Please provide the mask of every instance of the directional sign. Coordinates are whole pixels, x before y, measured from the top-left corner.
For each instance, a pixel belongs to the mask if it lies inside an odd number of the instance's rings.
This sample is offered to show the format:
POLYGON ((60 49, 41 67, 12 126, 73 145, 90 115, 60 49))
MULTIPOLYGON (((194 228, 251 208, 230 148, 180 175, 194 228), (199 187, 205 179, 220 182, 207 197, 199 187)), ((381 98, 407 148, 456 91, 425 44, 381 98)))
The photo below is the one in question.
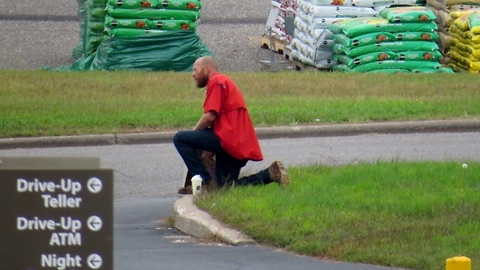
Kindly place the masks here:
POLYGON ((67 170, 57 169, 52 170, 32 169, 6 169, 0 171, 0 203, 2 210, 0 221, 0 269, 24 270, 57 269, 98 269, 113 270, 113 171, 105 169, 71 169, 67 170))
POLYGON ((275 7, 271 7, 269 11, 269 13, 267 19, 266 26, 270 28, 273 28, 275 25, 276 21, 278 17, 279 11, 279 9, 275 7))

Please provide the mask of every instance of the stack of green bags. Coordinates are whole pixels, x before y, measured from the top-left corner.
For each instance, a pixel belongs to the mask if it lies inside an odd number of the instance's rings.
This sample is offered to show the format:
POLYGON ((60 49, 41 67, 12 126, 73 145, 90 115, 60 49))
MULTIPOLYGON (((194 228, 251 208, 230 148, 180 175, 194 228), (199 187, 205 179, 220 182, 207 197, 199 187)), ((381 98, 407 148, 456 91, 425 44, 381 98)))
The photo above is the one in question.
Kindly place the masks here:
POLYGON ((135 70, 158 71, 190 71, 196 59, 203 56, 211 54, 210 50, 202 43, 197 33, 196 29, 200 16, 201 0, 77 0, 85 3, 81 6, 88 8, 79 12, 85 18, 82 30, 83 34, 83 56, 76 61, 70 69, 77 70, 135 70), (92 10, 98 11, 95 15, 93 21, 92 10))
POLYGON ((152 34, 160 32, 175 30, 196 30, 197 22, 200 16, 200 12, 201 4, 200 0, 174 0, 170 1, 154 0, 109 0, 107 6, 105 24, 107 35, 121 37, 133 37, 152 34))
POLYGON ((333 24, 329 28, 333 33, 334 46, 333 44, 334 59, 340 63, 332 70, 352 72, 411 72, 420 73, 441 72, 454 73, 450 68, 442 66, 438 61, 442 56, 436 43, 438 36, 436 32, 435 16, 432 11, 427 8, 418 6, 410 6, 406 7, 396 7, 384 9, 379 13, 380 17, 346 19, 333 24))

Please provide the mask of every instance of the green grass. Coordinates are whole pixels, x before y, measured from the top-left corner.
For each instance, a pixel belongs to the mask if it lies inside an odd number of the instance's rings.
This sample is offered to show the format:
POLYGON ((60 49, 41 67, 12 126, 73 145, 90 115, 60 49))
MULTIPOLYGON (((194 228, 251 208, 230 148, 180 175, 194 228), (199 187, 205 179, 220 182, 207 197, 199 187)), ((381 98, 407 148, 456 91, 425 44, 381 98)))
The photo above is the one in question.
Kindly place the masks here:
MULTIPOLYGON (((119 72, 68 72, 0 70, 2 85, 0 89, 0 137, 20 137, 137 132, 189 129, 194 126, 202 112, 204 90, 196 89, 190 73, 119 72)), ((262 73, 228 73, 236 82, 244 94, 254 123, 258 127, 265 126, 300 125, 326 123, 360 123, 380 121, 388 121, 479 118, 480 114, 480 92, 478 88, 480 77, 469 74, 363 74, 290 72, 262 73)))
POLYGON ((211 213, 218 219, 245 232, 259 242, 292 251, 299 254, 344 261, 365 263, 414 269, 445 269, 445 259, 460 255, 470 257, 474 269, 480 269, 480 236, 480 162, 468 162, 468 169, 462 168, 462 162, 380 162, 373 164, 346 165, 341 167, 317 166, 302 168, 289 168, 289 174, 292 180, 292 184, 284 189, 275 184, 262 187, 242 187, 214 193, 197 200, 197 204, 211 213))

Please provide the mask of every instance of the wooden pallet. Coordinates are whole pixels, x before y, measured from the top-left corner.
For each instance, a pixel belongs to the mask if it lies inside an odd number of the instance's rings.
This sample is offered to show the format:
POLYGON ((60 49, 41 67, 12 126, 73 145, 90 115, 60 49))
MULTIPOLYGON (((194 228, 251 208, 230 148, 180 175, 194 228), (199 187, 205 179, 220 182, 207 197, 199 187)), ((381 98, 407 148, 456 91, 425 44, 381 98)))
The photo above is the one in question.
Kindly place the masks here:
POLYGON ((279 54, 284 54, 286 42, 273 38, 272 37, 272 41, 269 36, 265 35, 264 34, 261 38, 261 47, 267 49, 269 49, 279 54))
POLYGON ((319 68, 303 63, 296 59, 292 59, 292 62, 295 70, 300 71, 314 71, 316 72, 329 71, 327 72, 332 71, 331 68, 319 68))

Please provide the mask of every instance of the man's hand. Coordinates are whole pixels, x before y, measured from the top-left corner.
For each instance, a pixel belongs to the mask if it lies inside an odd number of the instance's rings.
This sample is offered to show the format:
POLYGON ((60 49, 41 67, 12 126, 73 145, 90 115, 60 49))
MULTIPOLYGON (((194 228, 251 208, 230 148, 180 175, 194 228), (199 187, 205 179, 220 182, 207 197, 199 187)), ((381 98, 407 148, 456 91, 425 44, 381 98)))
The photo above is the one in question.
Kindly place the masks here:
POLYGON ((212 111, 210 111, 208 112, 203 114, 199 121, 197 123, 194 129, 195 130, 201 130, 211 127, 216 117, 216 113, 212 111))

